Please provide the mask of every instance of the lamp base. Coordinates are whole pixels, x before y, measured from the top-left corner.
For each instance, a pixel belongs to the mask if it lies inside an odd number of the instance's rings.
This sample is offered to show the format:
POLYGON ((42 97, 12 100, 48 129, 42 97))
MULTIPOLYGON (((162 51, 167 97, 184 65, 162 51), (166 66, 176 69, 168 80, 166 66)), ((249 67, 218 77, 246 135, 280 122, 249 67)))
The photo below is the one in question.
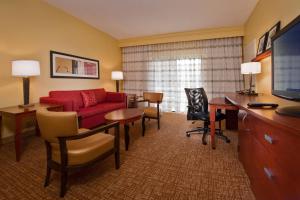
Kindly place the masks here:
POLYGON ((252 96, 256 96, 259 94, 254 91, 244 90, 240 90, 242 91, 237 91, 238 94, 252 96))
POLYGON ((18 105, 18 107, 23 108, 28 108, 34 106, 34 104, 27 104, 25 105, 18 105))

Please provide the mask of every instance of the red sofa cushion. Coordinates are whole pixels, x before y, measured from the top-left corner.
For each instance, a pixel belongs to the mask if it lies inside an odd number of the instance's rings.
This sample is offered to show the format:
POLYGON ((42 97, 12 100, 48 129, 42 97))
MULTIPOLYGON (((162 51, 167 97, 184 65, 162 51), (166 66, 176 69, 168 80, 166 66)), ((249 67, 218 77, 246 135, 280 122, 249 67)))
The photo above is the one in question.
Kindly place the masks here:
POLYGON ((114 103, 104 102, 106 103, 101 103, 91 107, 83 108, 78 111, 79 116, 83 117, 84 118, 99 114, 104 113, 106 113, 115 110, 119 109, 124 108, 126 107, 124 102, 118 103, 114 103))
POLYGON ((73 102, 73 110, 76 111, 77 111, 84 106, 83 103, 83 101, 80 92, 82 91, 78 90, 74 91, 50 91, 49 94, 50 97, 55 98, 61 99, 72 100, 73 102))
POLYGON ((98 104, 99 103, 105 102, 106 98, 106 92, 103 88, 101 89, 95 89, 93 90, 95 94, 98 104))
POLYGON ((124 93, 110 92, 106 92, 106 101, 109 102, 125 102, 126 100, 126 94, 124 93))
POLYGON ((73 111, 73 101, 71 100, 66 99, 62 99, 47 97, 40 97, 40 103, 53 104, 58 104, 63 105, 63 110, 66 111, 73 111))
POLYGON ((87 107, 88 107, 96 105, 97 103, 96 97, 94 91, 82 91, 81 94, 83 101, 85 109, 87 107))

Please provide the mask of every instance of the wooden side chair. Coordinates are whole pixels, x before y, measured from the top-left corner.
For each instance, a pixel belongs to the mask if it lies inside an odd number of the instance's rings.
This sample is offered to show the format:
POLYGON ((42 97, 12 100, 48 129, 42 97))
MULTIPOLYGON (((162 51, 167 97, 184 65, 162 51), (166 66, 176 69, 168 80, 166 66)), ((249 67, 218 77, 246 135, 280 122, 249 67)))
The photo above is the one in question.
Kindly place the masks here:
POLYGON ((163 97, 163 93, 149 92, 144 92, 143 95, 143 102, 148 102, 148 107, 144 108, 144 115, 143 120, 147 119, 145 118, 152 119, 156 119, 158 122, 158 129, 160 129, 160 103, 162 103, 163 97), (156 104, 156 107, 151 107, 151 104, 156 104))
POLYGON ((118 169, 120 165, 119 142, 119 123, 115 122, 93 130, 83 129, 78 129, 78 121, 76 112, 52 112, 45 110, 37 111, 37 119, 41 134, 42 137, 45 141, 47 153, 47 171, 44 185, 45 187, 49 185, 51 170, 56 170, 60 172, 61 185, 60 190, 60 197, 64 196, 66 192, 68 175, 71 170, 85 167, 107 157, 113 153, 115 156, 115 168, 118 169), (114 128, 114 137, 113 135, 102 133, 110 128, 114 128))

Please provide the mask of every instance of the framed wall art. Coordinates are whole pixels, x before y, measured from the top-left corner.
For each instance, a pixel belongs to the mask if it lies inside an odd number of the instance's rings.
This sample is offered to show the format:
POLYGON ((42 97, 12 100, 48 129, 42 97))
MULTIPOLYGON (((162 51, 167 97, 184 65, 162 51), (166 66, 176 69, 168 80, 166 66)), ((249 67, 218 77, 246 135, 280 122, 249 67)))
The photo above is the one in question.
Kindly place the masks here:
POLYGON ((91 79, 98 79, 100 78, 99 73, 99 61, 94 59, 86 58, 69 54, 54 51, 50 51, 50 70, 51 78, 70 78, 91 79))
POLYGON ((268 32, 264 34, 259 40, 257 51, 257 55, 258 55, 262 54, 265 50, 266 48, 266 44, 268 36, 268 32))
POLYGON ((278 33, 280 29, 280 21, 272 27, 268 32, 268 37, 266 46, 266 50, 272 49, 271 48, 271 40, 274 35, 276 35, 276 33, 278 33))

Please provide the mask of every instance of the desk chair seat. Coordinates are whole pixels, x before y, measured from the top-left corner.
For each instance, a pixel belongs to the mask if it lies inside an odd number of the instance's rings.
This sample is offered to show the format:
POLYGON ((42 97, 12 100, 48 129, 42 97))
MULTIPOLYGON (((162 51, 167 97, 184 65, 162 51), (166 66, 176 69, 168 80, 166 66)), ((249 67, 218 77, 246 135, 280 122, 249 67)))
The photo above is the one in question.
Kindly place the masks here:
POLYGON ((148 107, 144 109, 144 115, 152 118, 156 118, 157 116, 157 108, 152 107, 148 107))
MULTIPOLYGON (((189 114, 191 115, 191 118, 189 119, 193 120, 197 120, 206 121, 208 118, 209 120, 210 114, 210 112, 206 113, 202 113, 198 112, 199 113, 193 113, 189 114)), ((226 118, 224 114, 220 112, 216 112, 216 121, 220 121, 226 118)))
MULTIPOLYGON (((189 137, 191 133, 196 133, 203 134, 202 141, 202 142, 205 146, 207 144, 206 140, 206 136, 209 134, 210 130, 209 126, 210 124, 210 114, 208 111, 208 99, 206 95, 205 90, 202 88, 185 88, 185 92, 188 100, 188 107, 187 120, 192 120, 194 121, 199 120, 204 122, 204 126, 202 127, 198 127, 188 131, 186 131, 186 136, 189 137)), ((214 120, 219 122, 219 129, 216 129, 216 136, 222 139, 228 143, 231 141, 223 134, 223 133, 221 129, 221 120, 223 120, 226 118, 224 114, 219 111, 217 112, 216 113, 216 120, 214 120)))

